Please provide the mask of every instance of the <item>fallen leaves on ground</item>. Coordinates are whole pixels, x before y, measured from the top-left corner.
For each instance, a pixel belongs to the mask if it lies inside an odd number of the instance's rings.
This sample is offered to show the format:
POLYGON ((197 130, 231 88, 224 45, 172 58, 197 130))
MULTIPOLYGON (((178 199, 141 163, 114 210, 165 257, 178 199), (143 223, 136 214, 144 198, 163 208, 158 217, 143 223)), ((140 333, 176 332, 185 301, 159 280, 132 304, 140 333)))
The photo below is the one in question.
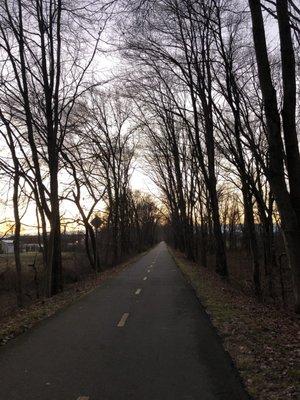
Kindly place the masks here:
POLYGON ((181 253, 172 251, 175 260, 183 273, 193 286, 202 303, 223 340, 224 346, 233 360, 239 372, 250 395, 257 400, 284 400, 297 398, 297 385, 299 381, 300 375, 297 365, 299 345, 299 320, 297 316, 286 310, 280 310, 272 306, 260 303, 254 299, 242 293, 220 278, 213 272, 187 260, 181 253))

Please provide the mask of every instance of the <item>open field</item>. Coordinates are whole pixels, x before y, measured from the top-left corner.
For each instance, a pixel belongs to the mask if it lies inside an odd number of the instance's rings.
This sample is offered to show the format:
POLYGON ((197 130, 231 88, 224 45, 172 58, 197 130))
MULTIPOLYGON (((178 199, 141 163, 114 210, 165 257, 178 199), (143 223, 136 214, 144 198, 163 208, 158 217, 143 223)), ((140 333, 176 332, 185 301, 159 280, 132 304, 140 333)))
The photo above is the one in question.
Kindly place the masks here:
MULTIPOLYGON (((44 288, 44 271, 42 263, 42 253, 29 252, 27 253, 21 253, 21 257, 23 273, 22 275, 23 279, 24 299, 25 305, 29 304, 34 300, 42 296, 44 288)), ((15 287, 15 277, 14 254, 0 254, 0 318, 9 314, 16 308, 15 287)), ((63 252, 64 284, 72 283, 80 281, 87 277, 91 272, 85 253, 69 252, 63 252)))

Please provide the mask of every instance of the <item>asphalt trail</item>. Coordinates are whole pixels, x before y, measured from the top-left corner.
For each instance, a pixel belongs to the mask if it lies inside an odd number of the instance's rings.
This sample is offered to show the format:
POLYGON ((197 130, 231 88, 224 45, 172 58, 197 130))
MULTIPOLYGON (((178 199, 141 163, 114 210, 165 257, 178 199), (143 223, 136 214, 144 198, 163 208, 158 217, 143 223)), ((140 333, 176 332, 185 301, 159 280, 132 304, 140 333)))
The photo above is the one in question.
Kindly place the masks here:
POLYGON ((40 323, 37 327, 12 341, 0 350, 0 400, 197 400, 241 400, 248 399, 214 329, 191 289, 176 266, 164 243, 161 243, 129 268, 104 283, 96 290, 54 317, 40 323))

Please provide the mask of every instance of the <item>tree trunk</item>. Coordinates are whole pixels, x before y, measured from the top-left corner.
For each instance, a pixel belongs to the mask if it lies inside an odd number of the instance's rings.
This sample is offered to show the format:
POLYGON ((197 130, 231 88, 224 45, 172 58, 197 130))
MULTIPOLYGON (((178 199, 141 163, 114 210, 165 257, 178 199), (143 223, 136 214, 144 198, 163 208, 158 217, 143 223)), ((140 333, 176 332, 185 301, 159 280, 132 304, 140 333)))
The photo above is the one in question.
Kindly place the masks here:
POLYGON ((14 188, 13 197, 13 204, 15 225, 14 232, 14 253, 16 273, 16 289, 17 303, 18 307, 23 307, 23 298, 22 277, 22 269, 20 253, 20 238, 21 224, 19 212, 19 208, 18 204, 19 198, 18 194, 19 190, 19 171, 18 164, 15 164, 14 188))
MULTIPOLYGON (((296 210, 287 188, 284 171, 284 153, 281 132, 280 116, 278 110, 276 94, 272 81, 267 49, 263 17, 261 8, 261 4, 259 0, 249 0, 252 19, 253 30, 253 34, 260 84, 263 97, 268 133, 269 158, 270 164, 268 176, 272 191, 279 209, 288 257, 293 275, 294 285, 295 311, 300 314, 300 228, 296 210)), ((290 181, 290 187, 292 182, 290 181)))
POLYGON ((248 189, 244 187, 242 191, 243 193, 244 204, 245 220, 245 228, 247 233, 247 237, 249 240, 250 247, 253 267, 252 272, 255 296, 260 299, 262 294, 261 292, 260 271, 259 250, 257 241, 257 237, 255 229, 255 223, 253 213, 253 209, 251 197, 248 189))
POLYGON ((215 269, 218 274, 223 277, 228 277, 228 272, 226 254, 223 236, 221 227, 219 211, 217 194, 216 189, 216 185, 212 184, 209 189, 210 189, 210 196, 212 213, 213 227, 214 240, 215 246, 216 261, 216 265, 215 269))
POLYGON ((84 221, 86 231, 85 236, 85 245, 86 251, 89 261, 91 268, 97 271, 99 267, 97 264, 97 255, 96 240, 93 228, 92 227, 86 219, 84 221))
POLYGON ((207 225, 204 218, 203 213, 202 207, 201 206, 200 215, 200 261, 202 266, 206 268, 207 268, 207 225))
POLYGON ((291 202, 297 216, 299 227, 300 225, 300 158, 296 125, 296 75, 295 58, 289 17, 288 0, 276 0, 280 41, 282 68, 283 94, 283 101, 282 118, 286 157, 286 163, 289 182, 291 202))
POLYGON ((50 297, 62 291, 63 290, 62 271, 61 239, 60 220, 60 212, 58 190, 58 178, 57 160, 55 160, 56 164, 52 163, 52 167, 50 170, 50 202, 51 206, 50 227, 50 231, 48 244, 47 271, 47 295, 50 297))

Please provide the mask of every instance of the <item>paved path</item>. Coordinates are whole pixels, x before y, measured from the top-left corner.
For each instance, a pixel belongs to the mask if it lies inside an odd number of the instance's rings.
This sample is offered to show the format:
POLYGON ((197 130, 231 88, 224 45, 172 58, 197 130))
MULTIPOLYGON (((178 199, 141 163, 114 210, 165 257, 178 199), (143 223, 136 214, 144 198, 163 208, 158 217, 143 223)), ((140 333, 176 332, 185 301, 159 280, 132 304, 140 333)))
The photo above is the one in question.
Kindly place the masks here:
POLYGON ((165 244, 161 243, 133 265, 115 277, 107 281, 96 290, 54 317, 43 322, 29 332, 12 341, 0 350, 0 400, 188 400, 243 400, 247 398, 235 374, 216 334, 189 285, 185 282, 166 248, 165 244))

